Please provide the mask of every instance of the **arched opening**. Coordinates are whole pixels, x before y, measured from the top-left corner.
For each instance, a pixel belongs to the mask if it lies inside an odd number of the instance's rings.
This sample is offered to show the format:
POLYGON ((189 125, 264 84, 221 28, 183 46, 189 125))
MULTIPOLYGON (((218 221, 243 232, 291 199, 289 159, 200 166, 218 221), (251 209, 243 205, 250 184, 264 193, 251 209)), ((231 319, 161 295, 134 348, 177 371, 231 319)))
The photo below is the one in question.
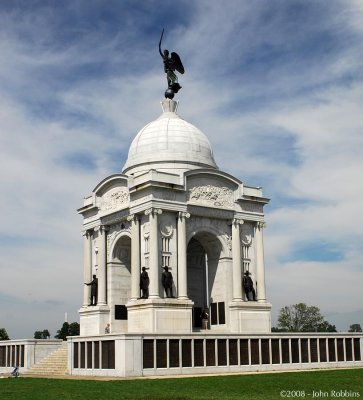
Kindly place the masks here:
POLYGON ((108 301, 111 311, 111 321, 112 331, 114 332, 127 330, 127 313, 126 304, 131 296, 131 241, 130 237, 126 235, 122 235, 116 242, 111 249, 111 260, 108 264, 108 272, 107 276, 108 286, 108 301))
MULTIPOLYGON (((193 327, 197 329, 202 327, 200 316, 203 308, 208 308, 210 311, 210 323, 216 325, 215 322, 219 322, 218 315, 218 302, 223 304, 223 308, 226 300, 226 276, 220 263, 222 251, 222 244, 216 236, 208 232, 199 232, 191 238, 188 244, 187 251, 187 277, 188 297, 194 302, 193 321, 193 327)), ((221 322, 225 323, 223 315, 221 322)))
POLYGON ((131 273, 131 240, 129 236, 123 235, 117 241, 114 247, 113 246, 112 257, 112 263, 118 264, 127 270, 130 275, 131 273))

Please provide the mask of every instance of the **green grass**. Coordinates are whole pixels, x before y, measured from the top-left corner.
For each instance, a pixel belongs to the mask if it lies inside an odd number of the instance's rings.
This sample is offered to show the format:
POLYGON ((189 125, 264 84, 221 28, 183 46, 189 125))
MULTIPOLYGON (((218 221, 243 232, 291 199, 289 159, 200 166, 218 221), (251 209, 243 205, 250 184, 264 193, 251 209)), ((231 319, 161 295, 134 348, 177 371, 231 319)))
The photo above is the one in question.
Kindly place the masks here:
POLYGON ((122 399, 165 400, 204 399, 213 400, 234 399, 239 400, 248 399, 252 400, 318 398, 332 399, 363 398, 363 369, 338 370, 241 375, 215 376, 192 378, 146 379, 101 381, 95 380, 52 379, 29 378, 9 379, 0 379, 0 400, 62 400, 73 399, 91 400, 100 399, 105 400, 122 399), (347 391, 345 396, 334 396, 331 391, 347 391), (313 398, 313 391, 327 395, 313 398), (280 391, 285 391, 285 396, 281 396, 280 391), (354 397, 351 393, 358 393, 354 397))

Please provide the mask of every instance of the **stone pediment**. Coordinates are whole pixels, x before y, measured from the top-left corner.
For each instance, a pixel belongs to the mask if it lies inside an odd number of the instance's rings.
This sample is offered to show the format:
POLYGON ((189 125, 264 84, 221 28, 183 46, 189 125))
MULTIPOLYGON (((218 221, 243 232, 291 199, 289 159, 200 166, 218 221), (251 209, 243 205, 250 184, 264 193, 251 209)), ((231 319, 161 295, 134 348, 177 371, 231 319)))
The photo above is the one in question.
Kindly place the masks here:
POLYGON ((234 209, 235 200, 239 197, 238 194, 239 184, 223 174, 219 172, 215 173, 215 172, 204 171, 199 173, 197 172, 186 176, 187 199, 188 203, 202 206, 222 208, 234 209))
POLYGON ((126 177, 120 174, 119 174, 108 177, 104 180, 94 189, 95 197, 95 203, 99 210, 103 214, 112 212, 128 207, 130 201, 128 185, 128 182, 126 177))

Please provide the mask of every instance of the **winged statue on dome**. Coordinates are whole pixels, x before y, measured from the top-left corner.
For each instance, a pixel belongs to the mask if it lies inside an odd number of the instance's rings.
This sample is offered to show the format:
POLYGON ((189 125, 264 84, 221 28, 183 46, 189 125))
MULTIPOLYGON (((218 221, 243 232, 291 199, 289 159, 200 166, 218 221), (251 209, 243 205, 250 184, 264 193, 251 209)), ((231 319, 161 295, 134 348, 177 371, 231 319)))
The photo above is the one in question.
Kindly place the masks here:
POLYGON ((165 97, 171 99, 173 98, 175 93, 177 93, 182 88, 178 82, 178 78, 174 71, 176 71, 183 75, 185 71, 181 59, 177 53, 173 52, 169 55, 169 51, 166 49, 162 51, 161 48, 162 38, 163 40, 164 28, 160 36, 159 46, 159 52, 163 60, 164 66, 164 71, 167 77, 168 88, 165 92, 165 97))

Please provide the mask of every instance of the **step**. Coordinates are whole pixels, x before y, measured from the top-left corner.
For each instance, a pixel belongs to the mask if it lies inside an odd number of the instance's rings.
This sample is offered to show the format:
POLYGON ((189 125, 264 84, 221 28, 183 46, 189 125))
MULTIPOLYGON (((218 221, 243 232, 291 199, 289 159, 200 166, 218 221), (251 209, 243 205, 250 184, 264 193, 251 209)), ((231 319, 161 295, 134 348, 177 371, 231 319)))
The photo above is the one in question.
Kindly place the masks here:
POLYGON ((61 347, 41 360, 28 370, 27 374, 32 375, 53 375, 62 376, 67 375, 68 357, 68 351, 67 344, 68 343, 64 342, 61 347))

